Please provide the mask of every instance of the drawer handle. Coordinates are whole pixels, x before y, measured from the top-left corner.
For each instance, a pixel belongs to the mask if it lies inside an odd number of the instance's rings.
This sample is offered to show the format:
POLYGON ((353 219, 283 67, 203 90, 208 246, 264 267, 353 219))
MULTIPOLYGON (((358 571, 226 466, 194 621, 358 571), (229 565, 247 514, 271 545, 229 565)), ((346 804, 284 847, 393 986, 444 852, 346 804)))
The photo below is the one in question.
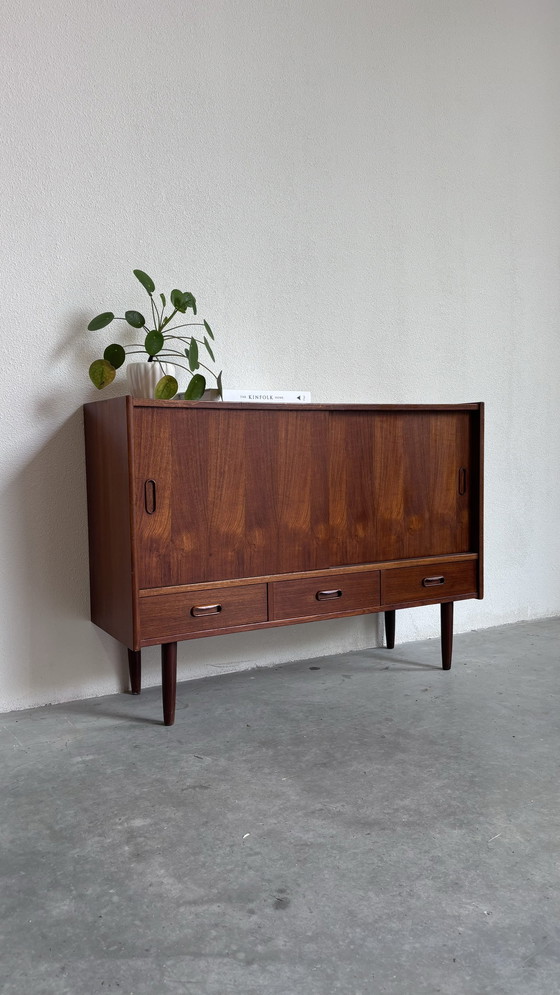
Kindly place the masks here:
POLYGON ((440 586, 445 583, 445 578, 442 574, 438 576, 428 577, 423 578, 422 583, 423 587, 429 587, 440 586))
POLYGON ((458 493, 462 496, 466 494, 467 488, 467 468, 462 467, 459 469, 458 480, 458 493))
POLYGON ((156 484, 155 480, 150 478, 145 481, 144 489, 145 509, 147 514, 153 514, 156 509, 156 484))
POLYGON ((222 604, 215 604, 213 605, 207 605, 193 606, 191 609, 191 614, 193 617, 210 615, 219 614, 222 609, 222 604))
POLYGON ((329 600, 333 600, 342 597, 342 590, 326 590, 324 591, 318 591, 316 594, 316 599, 319 601, 329 600))

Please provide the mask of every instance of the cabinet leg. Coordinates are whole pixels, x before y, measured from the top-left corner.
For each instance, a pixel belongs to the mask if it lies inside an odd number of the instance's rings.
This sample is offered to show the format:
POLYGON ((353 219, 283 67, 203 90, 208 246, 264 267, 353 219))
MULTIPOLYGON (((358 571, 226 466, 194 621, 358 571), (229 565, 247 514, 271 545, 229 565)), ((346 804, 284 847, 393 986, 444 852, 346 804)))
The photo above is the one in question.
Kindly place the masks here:
POLYGON ((140 694, 141 690, 141 650, 137 651, 128 649, 128 654, 129 670, 131 693, 134 694, 140 694))
POLYGON ((169 726, 174 724, 175 716, 176 694, 177 660, 177 642, 172 642, 161 645, 162 679, 162 689, 163 707, 164 725, 169 726))
POLYGON ((450 671, 452 659, 453 633, 453 616, 454 602, 441 603, 441 639, 442 661, 442 668, 450 671))
POLYGON ((391 610, 384 613, 385 619, 385 626, 386 642, 387 648, 393 649, 395 644, 395 622, 396 614, 395 610, 391 610))

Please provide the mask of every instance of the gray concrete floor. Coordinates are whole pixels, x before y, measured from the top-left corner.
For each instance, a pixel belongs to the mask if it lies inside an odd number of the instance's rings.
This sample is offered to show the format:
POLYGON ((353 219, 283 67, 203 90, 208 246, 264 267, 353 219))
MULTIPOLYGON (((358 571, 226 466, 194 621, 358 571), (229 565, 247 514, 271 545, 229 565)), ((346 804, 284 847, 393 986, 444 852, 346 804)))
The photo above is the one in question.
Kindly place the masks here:
POLYGON ((99 993, 239 995, 419 995, 442 992, 446 995, 552 995, 560 990, 559 792, 560 710, 558 706, 560 618, 456 636, 452 672, 440 671, 437 640, 349 654, 180 684, 176 726, 162 727, 159 689, 19 712, 0 717, 2 764, 0 990, 6 995, 95 995, 99 993))

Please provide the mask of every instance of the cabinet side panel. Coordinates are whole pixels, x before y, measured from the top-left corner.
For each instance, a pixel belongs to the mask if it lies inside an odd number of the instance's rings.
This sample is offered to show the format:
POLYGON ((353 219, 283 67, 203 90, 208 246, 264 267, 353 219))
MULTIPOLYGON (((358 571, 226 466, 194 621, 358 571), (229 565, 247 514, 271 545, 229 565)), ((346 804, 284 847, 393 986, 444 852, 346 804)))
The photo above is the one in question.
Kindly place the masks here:
POLYGON ((484 403, 480 402, 479 406, 478 417, 473 416, 473 451, 472 464, 475 471, 473 475, 473 537, 472 544, 478 553, 478 598, 482 599, 484 595, 484 403))
POLYGON ((135 648, 133 629, 133 594, 128 451, 127 398, 122 397, 84 405, 84 420, 86 453, 90 579, 91 618, 93 622, 130 648, 135 648))

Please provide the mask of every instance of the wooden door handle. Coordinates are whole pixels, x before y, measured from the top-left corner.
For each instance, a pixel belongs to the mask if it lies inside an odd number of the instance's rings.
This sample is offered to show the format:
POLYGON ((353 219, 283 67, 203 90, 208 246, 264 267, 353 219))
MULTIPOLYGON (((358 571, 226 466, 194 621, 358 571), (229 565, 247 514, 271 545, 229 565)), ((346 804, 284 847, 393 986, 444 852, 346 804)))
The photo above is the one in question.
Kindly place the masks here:
POLYGON ((427 577, 423 578, 422 584, 425 587, 442 586, 445 582, 445 578, 442 574, 437 576, 427 577))
POLYGON ((320 601, 327 600, 333 600, 342 597, 342 590, 330 590, 318 591, 316 594, 316 599, 320 601))
POLYGON ((207 605, 193 606, 191 609, 191 614, 193 617, 211 615, 220 613, 222 609, 222 604, 215 604, 213 605, 207 605))
POLYGON ((150 478, 145 481, 144 488, 145 509, 147 514, 153 514, 156 509, 156 483, 154 479, 150 478))
POLYGON ((465 494, 467 490, 467 468, 461 467, 458 473, 458 492, 461 496, 465 494))

